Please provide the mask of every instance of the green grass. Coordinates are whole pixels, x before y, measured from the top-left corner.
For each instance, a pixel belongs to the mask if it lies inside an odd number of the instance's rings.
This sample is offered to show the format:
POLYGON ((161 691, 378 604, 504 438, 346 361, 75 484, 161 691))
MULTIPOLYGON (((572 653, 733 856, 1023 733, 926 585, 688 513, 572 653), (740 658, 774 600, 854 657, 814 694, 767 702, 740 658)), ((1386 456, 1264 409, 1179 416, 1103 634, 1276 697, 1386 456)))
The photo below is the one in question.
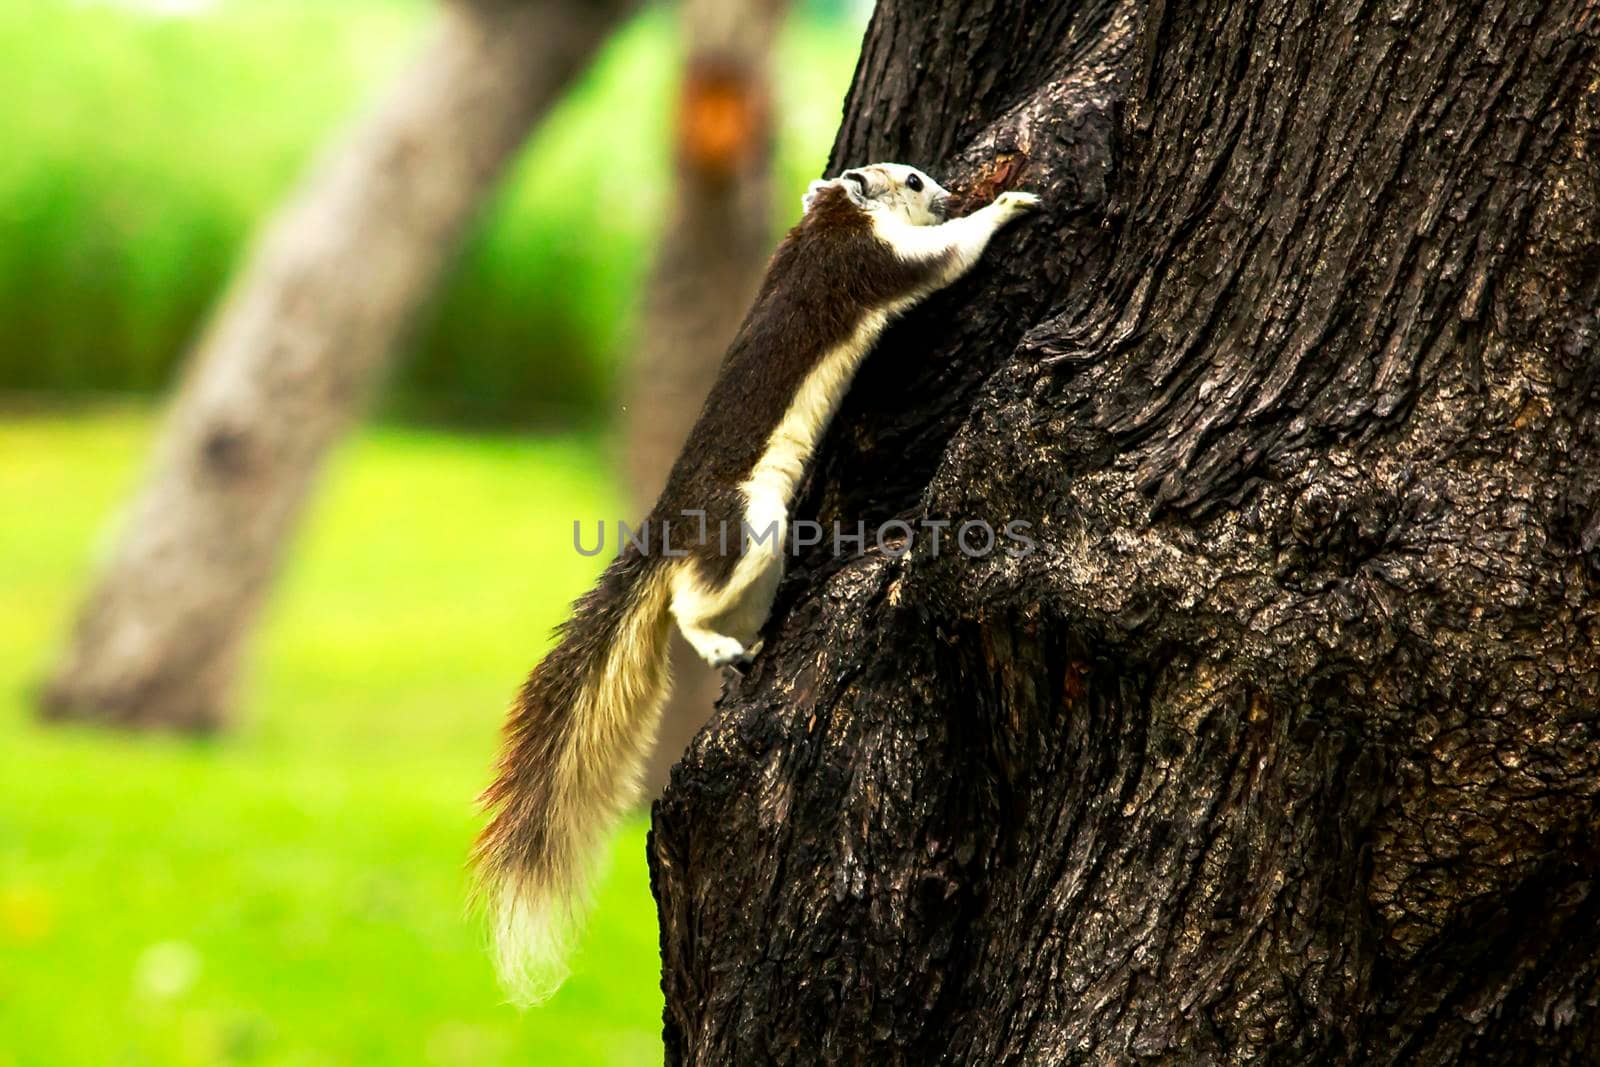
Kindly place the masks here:
MULTIPOLYGON (((166 383, 247 241, 319 149, 338 135, 405 65, 430 15, 432 0, 226 0, 205 15, 165 19, 83 0, 8 0, 0 6, 0 101, 0 194, 0 389, 153 392, 166 383)), ((466 246, 460 264, 423 321, 387 401, 390 412, 421 417, 490 420, 518 426, 597 424, 608 414, 619 360, 626 352, 635 295, 666 205, 669 119, 677 49, 671 13, 651 7, 606 45, 594 66, 542 125, 466 246)), ((802 186, 823 166, 861 34, 853 21, 796 17, 781 46, 778 223, 793 220, 802 186)))
POLYGON ((571 598, 591 580, 596 564, 571 549, 571 519, 613 516, 615 502, 599 449, 591 442, 455 436, 387 428, 365 433, 338 456, 267 618, 243 697, 239 730, 209 743, 41 728, 32 722, 27 697, 58 638, 109 516, 135 478, 154 421, 136 410, 70 417, 9 415, 0 425, 0 754, 0 1065, 370 1065, 621 1064, 659 1062, 660 996, 654 909, 647 889, 641 820, 622 835, 571 979, 548 1005, 521 1014, 503 1005, 486 960, 479 925, 464 913, 464 855, 477 822, 471 799, 484 782, 502 706, 571 598))

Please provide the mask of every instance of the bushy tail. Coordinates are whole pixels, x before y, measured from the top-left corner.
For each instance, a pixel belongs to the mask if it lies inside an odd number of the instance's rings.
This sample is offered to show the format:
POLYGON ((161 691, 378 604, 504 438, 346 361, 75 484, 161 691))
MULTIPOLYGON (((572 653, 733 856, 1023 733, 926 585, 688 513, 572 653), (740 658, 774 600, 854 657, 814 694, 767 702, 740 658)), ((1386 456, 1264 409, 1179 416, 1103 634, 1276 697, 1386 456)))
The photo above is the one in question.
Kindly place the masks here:
POLYGON ((559 643, 530 674, 508 718, 497 777, 481 798, 493 815, 473 853, 483 900, 492 921, 497 964, 509 993, 521 1003, 543 999, 561 983, 571 933, 586 902, 585 883, 615 822, 637 793, 639 772, 653 740, 661 707, 668 691, 669 587, 662 559, 629 552, 615 560, 593 590, 577 601, 572 618, 558 631, 559 643))

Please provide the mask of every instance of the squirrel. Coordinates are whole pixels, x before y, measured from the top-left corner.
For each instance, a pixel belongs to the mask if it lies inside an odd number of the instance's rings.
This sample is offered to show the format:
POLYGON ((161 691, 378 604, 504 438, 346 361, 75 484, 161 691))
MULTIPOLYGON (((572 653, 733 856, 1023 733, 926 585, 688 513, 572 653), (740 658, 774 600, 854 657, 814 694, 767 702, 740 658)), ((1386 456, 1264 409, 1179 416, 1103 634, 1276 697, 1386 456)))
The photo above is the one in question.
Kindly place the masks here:
POLYGON ((1007 191, 974 213, 946 221, 951 195, 925 173, 905 165, 880 162, 812 183, 802 202, 803 214, 773 254, 757 296, 724 359, 719 375, 639 539, 627 543, 557 633, 560 641, 531 672, 508 716, 496 777, 481 799, 491 816, 473 851, 480 892, 491 916, 498 968, 509 992, 522 1002, 538 1000, 559 985, 568 937, 596 851, 636 793, 639 768, 647 754, 669 686, 668 641, 672 621, 709 665, 737 669, 748 664, 781 578, 788 513, 809 460, 865 356, 892 319, 971 270, 998 229, 1039 205, 1033 193, 1007 191))

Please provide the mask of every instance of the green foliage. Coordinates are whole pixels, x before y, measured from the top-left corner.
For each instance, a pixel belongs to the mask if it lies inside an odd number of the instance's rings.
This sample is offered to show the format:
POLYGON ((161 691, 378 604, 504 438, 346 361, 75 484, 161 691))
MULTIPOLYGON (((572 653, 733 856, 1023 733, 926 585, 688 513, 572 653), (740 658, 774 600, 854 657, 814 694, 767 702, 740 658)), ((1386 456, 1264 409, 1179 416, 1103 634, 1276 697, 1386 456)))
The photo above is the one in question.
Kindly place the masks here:
MULTIPOLYGON (((0 6, 0 100, 0 207, 0 389, 154 392, 167 382, 256 225, 272 211, 307 163, 402 66, 429 14, 421 0, 230 0, 204 16, 153 18, 107 3, 12 0, 0 6)), ((465 249, 459 268, 422 324, 387 402, 394 413, 527 425, 591 421, 606 414, 637 291, 668 196, 667 131, 676 47, 670 13, 652 8, 612 41, 587 76, 550 116, 465 249)), ((793 218, 800 187, 822 167, 860 35, 854 23, 808 16, 797 19, 782 48, 781 220, 793 218)))
POLYGON ((26 697, 62 628, 107 516, 128 490, 154 421, 142 413, 0 419, 0 496, 28 515, 0 528, 0 1067, 100 1067, 104 1065, 450 1065, 659 1063, 660 993, 655 921, 644 869, 642 821, 621 838, 572 979, 548 1005, 521 1015, 500 1003, 476 922, 466 914, 464 856, 477 822, 472 797, 485 782, 502 710, 569 600, 591 581, 598 562, 573 551, 571 521, 616 515, 602 460, 594 444, 486 437, 470 439, 388 428, 364 434, 338 456, 307 532, 268 613, 238 732, 207 744, 43 728, 32 723, 26 697))

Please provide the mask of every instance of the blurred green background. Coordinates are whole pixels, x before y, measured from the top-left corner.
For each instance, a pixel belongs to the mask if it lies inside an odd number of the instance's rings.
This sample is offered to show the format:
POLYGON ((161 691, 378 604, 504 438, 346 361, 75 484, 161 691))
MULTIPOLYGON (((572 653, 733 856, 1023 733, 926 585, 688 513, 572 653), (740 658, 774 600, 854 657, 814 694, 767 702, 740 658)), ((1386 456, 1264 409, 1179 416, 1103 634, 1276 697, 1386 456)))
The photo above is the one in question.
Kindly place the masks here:
MULTIPOLYGON (((8 0, 0 6, 0 235, 0 389, 58 394, 160 392, 260 219, 277 204, 310 159, 396 71, 428 19, 425 0, 219 0, 186 17, 152 15, 149 10, 185 6, 179 0, 8 0)), ((453 423, 541 429, 600 426, 612 397, 637 289, 670 194, 668 148, 676 55, 671 10, 653 6, 608 44, 594 68, 546 119, 468 244, 456 273, 426 317, 385 400, 385 413, 453 423)), ((862 22, 836 4, 801 6, 782 42, 777 63, 780 117, 776 172, 784 189, 774 233, 796 214, 803 185, 821 171, 855 59, 862 22)))
MULTIPOLYGON (((0 528, 0 1066, 659 1063, 660 1002, 654 909, 645 879, 642 817, 621 836, 571 979, 548 1005, 520 1014, 502 1003, 466 900, 464 862, 504 703, 598 563, 571 551, 571 517, 619 515, 608 441, 637 292, 668 197, 668 122, 676 52, 670 9, 649 8, 621 33, 534 138, 415 339, 372 424, 338 453, 269 611, 243 692, 239 729, 210 743, 38 727, 29 700, 156 428, 157 401, 251 234, 313 156, 397 70, 430 14, 423 0, 7 1, 0 5, 0 528), (597 177, 627 196, 588 197, 597 177)), ((861 6, 830 3, 800 9, 780 48, 779 227, 797 211, 799 190, 822 168, 861 37, 861 6)))

